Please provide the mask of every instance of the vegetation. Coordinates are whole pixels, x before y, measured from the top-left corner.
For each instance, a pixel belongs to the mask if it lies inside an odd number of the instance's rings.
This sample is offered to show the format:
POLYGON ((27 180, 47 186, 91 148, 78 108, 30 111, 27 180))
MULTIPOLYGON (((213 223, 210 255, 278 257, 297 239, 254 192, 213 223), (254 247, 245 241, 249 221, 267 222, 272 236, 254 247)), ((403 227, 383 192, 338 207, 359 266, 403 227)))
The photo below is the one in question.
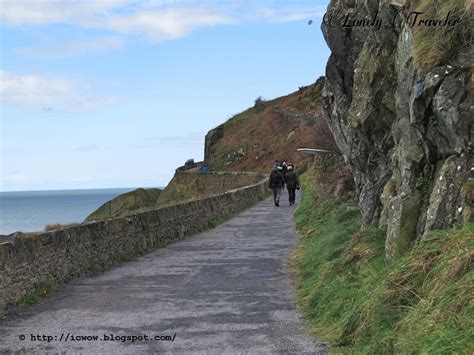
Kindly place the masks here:
POLYGON ((466 224, 462 229, 435 231, 405 254, 386 262, 384 256, 385 231, 380 229, 359 230, 359 210, 352 201, 342 198, 337 199, 329 198, 323 184, 315 184, 314 171, 309 171, 301 178, 304 189, 303 199, 295 215, 297 228, 301 236, 301 243, 293 253, 291 261, 293 271, 297 280, 297 299, 313 333, 322 339, 330 341, 333 351, 337 353, 417 354, 470 353, 474 345, 474 306, 473 297, 474 273, 472 269, 474 254, 474 224, 466 224))
POLYGON ((434 168, 434 166, 430 165, 426 165, 423 170, 420 174, 416 179, 415 184, 416 188, 421 190, 429 185, 433 178, 434 168))
POLYGON ((461 18, 461 22, 455 26, 417 26, 413 27, 414 43, 414 64, 417 69, 425 65, 432 67, 441 64, 449 64, 461 53, 472 54, 472 31, 473 27, 472 16, 472 0, 417 0, 414 2, 416 11, 423 12, 423 19, 445 19, 449 13, 452 18, 461 18))
POLYGON ((255 108, 257 113, 263 111, 265 109, 265 105, 264 101, 260 95, 255 101, 254 108, 255 108))
POLYGON ((35 289, 29 292, 23 292, 21 297, 19 301, 17 302, 16 307, 24 307, 35 304, 40 302, 41 299, 47 297, 55 288, 55 283, 50 280, 46 280, 39 283, 35 289))
POLYGON ((306 156, 296 152, 297 148, 306 147, 313 147, 317 138, 315 123, 308 119, 287 119, 274 108, 277 107, 282 111, 310 117, 322 116, 320 101, 324 79, 320 78, 316 83, 301 88, 292 94, 270 100, 264 100, 259 96, 252 107, 234 116, 213 130, 213 135, 207 136, 206 149, 206 158, 209 162, 209 169, 216 171, 222 170, 229 171, 251 171, 268 173, 276 159, 293 162, 297 166, 313 162, 313 156, 306 156))
POLYGON ((205 183, 202 177, 190 175, 185 177, 181 176, 175 176, 169 183, 163 191, 159 198, 157 202, 160 205, 164 205, 193 200, 210 194, 210 191, 203 191, 204 187, 201 185, 205 183))
POLYGON ((198 174, 183 174, 179 175, 176 174, 161 194, 157 202, 161 206, 169 204, 173 204, 190 201, 210 196, 216 194, 225 192, 234 189, 257 183, 260 178, 252 175, 247 176, 243 175, 238 178, 219 178, 216 176, 212 178, 208 175, 198 174))
POLYGON ((87 217, 85 221, 99 220, 114 217, 123 216, 131 212, 137 211, 141 209, 154 207, 162 191, 161 189, 155 188, 146 189, 140 188, 135 190, 122 194, 111 200, 105 203, 87 217))

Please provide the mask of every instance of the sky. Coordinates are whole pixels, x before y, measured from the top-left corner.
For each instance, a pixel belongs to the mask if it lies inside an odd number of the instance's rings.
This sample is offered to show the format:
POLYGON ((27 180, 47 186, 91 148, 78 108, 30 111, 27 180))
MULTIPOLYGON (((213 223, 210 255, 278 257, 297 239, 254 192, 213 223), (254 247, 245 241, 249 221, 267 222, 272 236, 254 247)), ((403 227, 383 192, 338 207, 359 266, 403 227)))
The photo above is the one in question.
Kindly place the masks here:
POLYGON ((328 1, 200 1, 110 0, 92 1, 0 0, 0 191, 166 186, 176 170, 187 159, 203 160, 205 133, 252 105, 257 97, 270 99, 294 92, 300 86, 312 84, 324 73, 329 51, 321 34, 320 25, 328 1))

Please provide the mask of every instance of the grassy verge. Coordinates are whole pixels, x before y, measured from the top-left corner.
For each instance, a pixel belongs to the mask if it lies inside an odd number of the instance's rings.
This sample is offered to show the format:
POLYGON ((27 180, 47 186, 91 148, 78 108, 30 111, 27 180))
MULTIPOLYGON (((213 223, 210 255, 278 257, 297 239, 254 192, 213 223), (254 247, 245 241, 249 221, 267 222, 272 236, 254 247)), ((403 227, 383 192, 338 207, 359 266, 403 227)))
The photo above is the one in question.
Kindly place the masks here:
POLYGON ((417 245, 408 253, 387 263, 384 258, 385 231, 378 229, 359 231, 359 212, 352 202, 343 199, 333 200, 326 195, 323 186, 314 184, 314 174, 310 171, 301 178, 304 189, 303 198, 295 216, 297 228, 301 236, 301 243, 293 252, 291 263, 297 280, 297 301, 307 319, 311 331, 318 337, 331 343, 333 352, 340 353, 419 353, 432 354, 469 353, 474 347, 474 306, 473 297, 474 275, 472 264, 474 256, 474 225, 470 224, 459 230, 436 231, 424 242, 417 245))

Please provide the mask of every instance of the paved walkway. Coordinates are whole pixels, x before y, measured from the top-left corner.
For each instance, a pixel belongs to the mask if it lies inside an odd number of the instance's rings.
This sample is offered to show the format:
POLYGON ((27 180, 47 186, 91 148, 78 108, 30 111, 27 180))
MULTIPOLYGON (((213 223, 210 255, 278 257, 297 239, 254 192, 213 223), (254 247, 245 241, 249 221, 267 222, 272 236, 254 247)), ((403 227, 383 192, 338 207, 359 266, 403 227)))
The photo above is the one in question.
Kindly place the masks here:
POLYGON ((80 278, 65 285, 39 305, 32 307, 31 314, 12 320, 0 322, 0 354, 4 351, 86 353, 114 354, 123 353, 232 353, 299 353, 317 354, 326 352, 324 345, 314 342, 307 333, 292 301, 294 291, 288 275, 288 254, 297 241, 293 228, 292 217, 295 206, 288 206, 284 192, 284 201, 279 208, 273 207, 272 201, 268 199, 215 228, 153 252, 130 262, 122 264, 96 276, 80 278), (144 336, 151 338, 158 336, 172 336, 175 341, 153 340, 120 341, 122 336, 144 336), (99 340, 78 340, 77 336, 98 336, 99 340), (32 340, 32 336, 51 336, 50 340, 32 340), (104 335, 120 338, 114 341, 104 341, 104 335))

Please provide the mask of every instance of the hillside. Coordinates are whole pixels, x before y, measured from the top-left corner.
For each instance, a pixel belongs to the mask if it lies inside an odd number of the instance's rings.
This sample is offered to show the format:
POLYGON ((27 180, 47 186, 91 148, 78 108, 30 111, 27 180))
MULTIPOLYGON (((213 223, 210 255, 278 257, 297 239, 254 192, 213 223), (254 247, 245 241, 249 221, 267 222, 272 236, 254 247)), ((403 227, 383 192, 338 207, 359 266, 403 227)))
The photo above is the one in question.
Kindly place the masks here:
POLYGON ((262 174, 247 174, 231 173, 211 172, 206 174, 197 172, 185 172, 176 171, 173 178, 162 192, 157 201, 157 205, 174 204, 180 202, 189 201, 211 195, 225 192, 234 189, 257 183, 266 177, 262 174))
POLYGON ((318 128, 322 121, 321 96, 325 78, 320 78, 314 84, 304 87, 291 94, 268 101, 257 99, 254 106, 232 117, 224 123, 208 132, 205 141, 205 162, 212 170, 269 172, 275 160, 291 161, 298 166, 307 164, 313 161, 313 157, 307 157, 296 152, 296 148, 307 147, 313 147, 317 144, 318 128))
POLYGON ((122 216, 130 212, 144 208, 148 208, 156 205, 156 203, 162 191, 162 190, 155 188, 146 189, 141 188, 122 194, 100 206, 97 210, 91 213, 84 221, 90 221, 122 216))
POLYGON ((258 174, 231 172, 210 172, 205 174, 195 170, 191 171, 183 171, 177 170, 173 178, 163 190, 157 189, 138 189, 118 196, 112 200, 105 203, 87 217, 85 221, 97 220, 123 216, 163 206, 185 202, 220 193, 246 186, 255 184, 265 178, 265 174, 258 174))
MULTIPOLYGON (((268 101, 257 99, 254 106, 234 116, 218 127, 208 132, 205 141, 205 162, 211 172, 225 171, 230 172, 255 172, 268 173, 276 159, 291 161, 296 165, 297 171, 303 171, 315 161, 315 157, 299 154, 296 150, 302 147, 319 147, 330 151, 317 158, 320 167, 319 172, 321 178, 333 181, 333 194, 338 195, 353 189, 351 175, 344 163, 325 120, 322 116, 321 99, 324 78, 320 78, 313 84, 302 88, 291 94, 268 101)), ((191 174, 177 170, 174 177, 163 191, 151 197, 146 195, 146 190, 141 189, 136 203, 135 199, 136 193, 132 192, 119 196, 111 202, 113 208, 110 214, 109 201, 90 215, 85 221, 119 216, 168 204, 183 202, 254 183, 262 176, 251 177, 235 175, 230 179, 224 176, 204 174, 191 174)))
POLYGON ((304 193, 295 215, 296 225, 301 237, 299 246, 292 252, 291 263, 296 280, 298 304, 305 315, 310 329, 316 336, 330 342, 334 354, 471 354, 473 349, 474 309, 473 297, 474 223, 467 223, 458 229, 432 231, 423 240, 403 255, 386 260, 384 251, 386 230, 377 228, 360 230, 360 211, 353 200, 344 198, 334 199, 328 194, 329 186, 321 181, 311 169, 301 178, 304 193))

